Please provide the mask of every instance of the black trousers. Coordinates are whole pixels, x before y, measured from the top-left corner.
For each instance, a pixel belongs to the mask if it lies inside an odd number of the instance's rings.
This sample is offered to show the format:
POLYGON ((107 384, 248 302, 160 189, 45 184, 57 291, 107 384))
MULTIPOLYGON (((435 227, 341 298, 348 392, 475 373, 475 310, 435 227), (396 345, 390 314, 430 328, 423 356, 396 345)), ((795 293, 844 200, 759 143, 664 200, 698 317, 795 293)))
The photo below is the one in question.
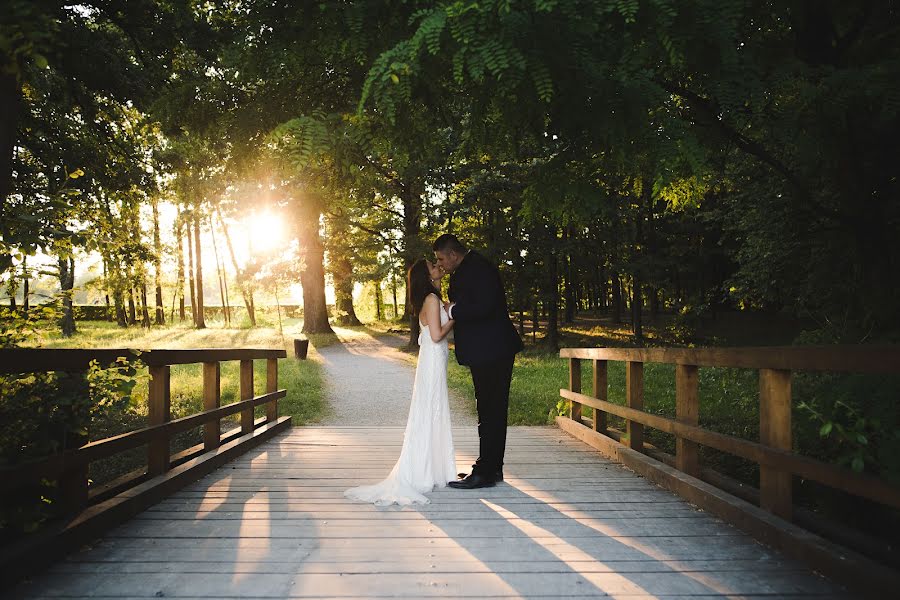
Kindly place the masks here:
POLYGON ((474 387, 478 419, 478 430, 480 442, 479 457, 473 467, 473 472, 491 477, 503 468, 507 430, 509 392, 515 355, 507 357, 484 365, 470 366, 474 387))

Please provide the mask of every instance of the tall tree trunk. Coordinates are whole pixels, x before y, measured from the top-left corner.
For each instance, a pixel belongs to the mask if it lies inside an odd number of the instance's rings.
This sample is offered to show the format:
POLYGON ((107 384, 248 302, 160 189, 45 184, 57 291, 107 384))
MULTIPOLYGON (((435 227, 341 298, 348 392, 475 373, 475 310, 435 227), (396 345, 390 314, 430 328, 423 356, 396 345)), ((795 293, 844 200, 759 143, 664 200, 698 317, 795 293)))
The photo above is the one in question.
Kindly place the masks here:
POLYGON ((329 323, 325 292, 324 247, 319 232, 319 225, 322 204, 310 193, 300 207, 299 221, 301 225, 300 246, 304 259, 305 267, 301 272, 301 283, 303 290, 303 309, 304 317, 302 333, 334 333, 329 323))
POLYGON ((218 281, 223 312, 224 320, 227 328, 231 326, 231 321, 230 308, 228 304, 227 293, 227 289, 225 279, 224 266, 220 261, 214 229, 214 225, 211 213, 209 219, 209 223, 214 253, 218 281))
MULTIPOLYGON (((558 309, 559 295, 559 287, 558 258, 554 247, 556 243, 551 243, 548 254, 548 261, 549 267, 547 275, 545 292, 544 296, 547 310, 547 318, 548 320, 547 331, 544 342, 547 347, 552 350, 557 350, 559 347, 559 313, 558 309)), ((553 231, 554 233, 552 242, 556 242, 556 231, 554 226, 553 231)))
POLYGON ((570 226, 563 227, 563 248, 566 250, 563 256, 564 266, 563 276, 565 292, 565 302, 564 323, 571 323, 574 321, 575 311, 576 295, 574 287, 570 247, 571 242, 570 233, 570 226))
MULTIPOLYGON (((151 328, 151 318, 149 313, 147 287, 146 281, 142 279, 141 288, 142 318, 142 327, 147 328, 151 328)), ((161 310, 161 305, 157 304, 157 310, 161 310)))
POLYGON ((107 264, 107 260, 105 256, 101 256, 101 261, 103 273, 104 290, 104 294, 106 309, 106 320, 111 322, 114 318, 114 315, 111 309, 110 294, 110 284, 107 264))
POLYGON ((239 266, 236 257, 227 224, 225 223, 219 206, 217 205, 215 210, 224 234, 232 263, 241 292, 251 325, 255 328, 256 324, 255 310, 252 287, 245 280, 243 272, 239 266))
POLYGON ((654 286, 649 286, 648 288, 650 317, 651 321, 655 321, 658 315, 659 309, 659 289, 654 286))
POLYGON ((23 310, 26 316, 30 308, 30 278, 27 266, 27 256, 23 256, 22 268, 23 280, 23 310))
POLYGON ((197 324, 197 304, 194 269, 194 254, 191 229, 189 221, 185 221, 185 234, 188 250, 188 277, 189 291, 192 313, 192 319, 195 325, 197 324))
POLYGON ((112 269, 114 269, 112 290, 116 321, 118 326, 123 328, 127 326, 127 316, 125 308, 125 303, 121 272, 121 267, 116 263, 108 262, 107 265, 115 265, 112 269))
POLYGON ((381 321, 383 318, 383 314, 382 309, 383 299, 381 287, 381 281, 377 280, 374 282, 375 286, 374 293, 375 297, 376 315, 376 320, 381 321))
POLYGON ((9 307, 11 311, 17 311, 17 302, 16 297, 18 289, 18 280, 15 271, 15 266, 13 265, 9 269, 10 277, 7 283, 7 291, 9 302, 9 307))
POLYGON ((337 320, 340 325, 351 326, 357 326, 361 324, 355 312, 352 295, 354 282, 352 275, 352 264, 347 256, 341 256, 336 259, 332 274, 334 279, 336 308, 337 312, 337 320))
POLYGON ((159 222, 158 199, 154 198, 152 202, 153 225, 154 259, 154 265, 155 271, 154 275, 155 291, 155 317, 157 325, 165 325, 165 318, 164 303, 162 289, 162 282, 161 265, 162 249, 159 222))
POLYGON ((70 256, 69 257, 61 256, 58 258, 59 276, 59 280, 61 285, 62 315, 59 322, 61 329, 62 336, 67 338, 72 336, 76 331, 73 308, 73 300, 75 271, 74 258, 70 256))
POLYGON ((606 270, 603 266, 598 266, 597 269, 598 291, 597 290, 598 298, 598 311, 605 311, 608 307, 607 275, 606 270))
POLYGON ((128 325, 134 325, 137 321, 137 316, 135 300, 135 292, 133 287, 129 287, 128 292, 128 325))
POLYGON ((612 318, 614 323, 621 323, 623 310, 622 303, 622 297, 620 279, 620 274, 615 270, 611 270, 612 312, 612 318))
POLYGON ((392 298, 393 306, 393 320, 397 321, 398 317, 398 308, 397 291, 397 287, 396 274, 392 272, 391 277, 392 298))
MULTIPOLYGON (((9 241, 8 230, 9 220, 6 214, 7 199, 11 191, 12 181, 12 167, 17 138, 17 132, 21 99, 21 86, 15 74, 4 70, 0 72, 0 239, 9 241)), ((5 250, 0 253, 0 272, 13 265, 11 257, 5 250)))
MULTIPOLYGON (((416 259, 418 247, 421 243, 420 237, 422 213, 422 195, 424 191, 424 185, 415 181, 409 181, 404 185, 400 196, 403 208, 403 255, 404 273, 407 273, 416 259)), ((408 296, 409 292, 407 289, 407 297, 404 308, 404 315, 409 324, 410 334, 407 346, 409 350, 418 349, 418 340, 420 329, 418 316, 413 314, 408 296)))
POLYGON ((204 306, 203 273, 200 234, 200 222, 199 205, 194 213, 194 236, 196 263, 195 267, 196 283, 197 312, 195 322, 197 328, 202 329, 206 327, 205 321, 204 306))
MULTIPOLYGON (((175 295, 178 299, 179 305, 179 321, 182 322, 186 319, 184 290, 185 280, 185 270, 183 244, 184 246, 183 225, 181 218, 180 208, 175 220, 175 234, 177 249, 177 277, 175 295)), ((173 314, 174 312, 174 297, 173 299, 173 314)))
POLYGON ((643 340, 642 319, 642 283, 638 276, 633 276, 632 293, 632 304, 631 308, 632 318, 632 328, 635 340, 639 342, 643 340))

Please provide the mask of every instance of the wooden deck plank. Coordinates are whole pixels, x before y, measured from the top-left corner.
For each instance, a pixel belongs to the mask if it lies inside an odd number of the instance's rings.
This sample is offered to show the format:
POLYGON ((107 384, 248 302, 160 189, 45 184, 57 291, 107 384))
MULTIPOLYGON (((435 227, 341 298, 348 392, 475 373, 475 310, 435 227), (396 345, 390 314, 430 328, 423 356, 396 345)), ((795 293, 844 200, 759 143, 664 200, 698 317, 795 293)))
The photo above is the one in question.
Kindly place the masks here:
MULTIPOLYGON (((569 598, 611 595, 632 598, 728 597, 847 598, 840 588, 616 464, 554 428, 511 428, 504 482, 491 489, 464 491, 443 488, 430 494, 431 504, 411 507, 379 507, 347 501, 341 494, 347 487, 377 480, 392 467, 402 443, 403 428, 303 427, 270 442, 171 496, 55 567, 45 575, 16 588, 16 597, 322 598, 439 597, 478 598, 569 598)), ((477 438, 471 430, 454 431, 459 471, 467 471, 477 450, 477 438)))

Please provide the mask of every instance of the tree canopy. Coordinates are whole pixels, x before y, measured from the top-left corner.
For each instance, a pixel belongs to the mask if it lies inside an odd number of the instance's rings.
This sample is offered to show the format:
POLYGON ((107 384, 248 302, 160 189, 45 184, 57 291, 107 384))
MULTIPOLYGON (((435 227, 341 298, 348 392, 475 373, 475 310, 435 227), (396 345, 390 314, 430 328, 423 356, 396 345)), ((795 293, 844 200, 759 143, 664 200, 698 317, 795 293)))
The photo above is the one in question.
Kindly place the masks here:
POLYGON ((375 281, 380 315, 382 286, 393 287, 438 232, 454 231, 499 263, 521 321, 538 312, 549 320, 547 343, 554 346, 557 325, 585 310, 604 311, 631 323, 636 340, 641 340, 643 313, 670 312, 682 318, 726 310, 764 310, 812 319, 829 340, 894 339, 897 333, 898 209, 897 176, 900 47, 897 3, 791 1, 775 4, 741 0, 511 0, 420 2, 141 2, 79 3, 11 1, 0 31, 2 123, 0 130, 0 267, 11 291, 28 278, 24 260, 39 250, 57 257, 62 291, 77 251, 100 253, 106 272, 102 283, 128 323, 126 303, 138 303, 155 264, 158 304, 171 293, 183 303, 188 284, 196 316, 204 307, 204 238, 219 235, 215 260, 223 302, 230 273, 251 316, 256 267, 238 260, 230 237, 243 217, 266 206, 291 221, 287 277, 302 282, 308 332, 329 329, 326 286, 335 288, 336 320, 355 323, 354 288, 375 281), (160 201, 178 207, 179 220, 171 233, 144 222, 160 201), (177 258, 178 276, 161 275, 177 258))

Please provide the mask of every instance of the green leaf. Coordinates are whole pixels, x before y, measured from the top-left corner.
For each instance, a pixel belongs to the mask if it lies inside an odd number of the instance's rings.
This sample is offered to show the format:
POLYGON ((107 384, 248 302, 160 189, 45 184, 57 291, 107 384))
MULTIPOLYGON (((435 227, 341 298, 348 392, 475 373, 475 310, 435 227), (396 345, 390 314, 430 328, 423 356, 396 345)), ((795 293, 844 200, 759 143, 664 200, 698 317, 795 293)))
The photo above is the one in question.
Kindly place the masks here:
POLYGON ((832 422, 828 422, 824 424, 823 424, 821 428, 820 429, 819 434, 821 437, 825 437, 829 435, 831 431, 833 426, 832 422))
POLYGON ((398 76, 396 74, 392 73, 391 75, 390 73, 390 78, 394 84, 399 84, 400 81, 398 76))
POLYGON ((851 466, 852 470, 856 472, 862 472, 864 465, 864 461, 862 457, 857 456, 852 459, 851 466))

